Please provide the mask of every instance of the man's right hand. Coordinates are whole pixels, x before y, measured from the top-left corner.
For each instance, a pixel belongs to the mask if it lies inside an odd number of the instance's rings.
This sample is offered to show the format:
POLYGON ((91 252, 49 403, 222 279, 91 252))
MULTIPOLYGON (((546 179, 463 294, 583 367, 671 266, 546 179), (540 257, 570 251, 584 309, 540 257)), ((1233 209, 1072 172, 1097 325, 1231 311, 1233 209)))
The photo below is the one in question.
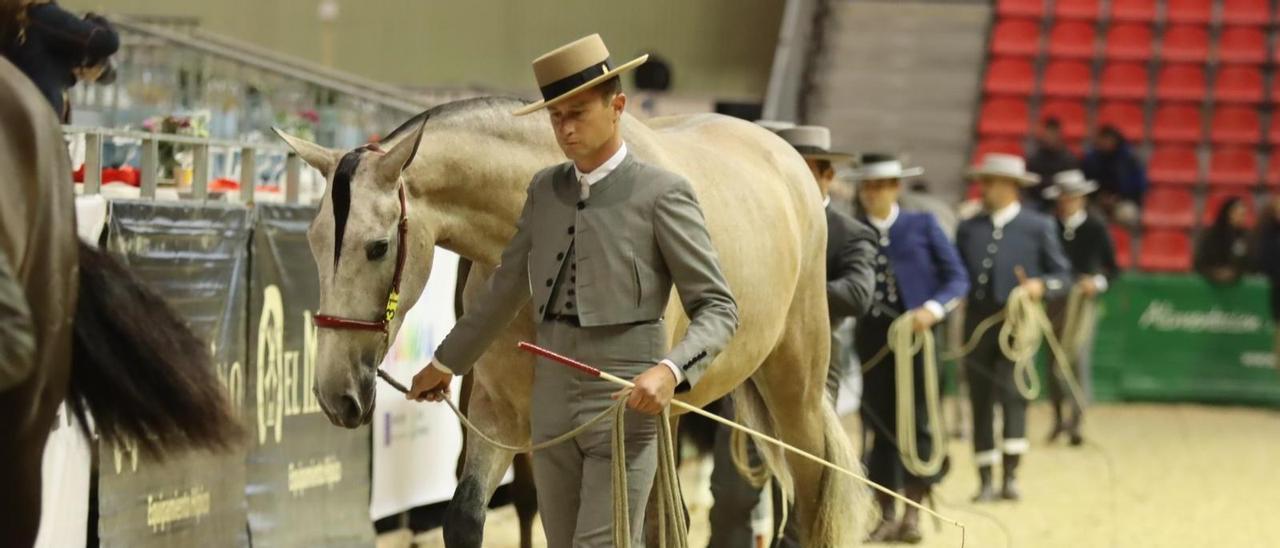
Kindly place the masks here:
POLYGON ((424 367, 413 377, 411 386, 406 396, 408 400, 437 402, 449 397, 450 384, 453 376, 432 365, 428 364, 424 367))

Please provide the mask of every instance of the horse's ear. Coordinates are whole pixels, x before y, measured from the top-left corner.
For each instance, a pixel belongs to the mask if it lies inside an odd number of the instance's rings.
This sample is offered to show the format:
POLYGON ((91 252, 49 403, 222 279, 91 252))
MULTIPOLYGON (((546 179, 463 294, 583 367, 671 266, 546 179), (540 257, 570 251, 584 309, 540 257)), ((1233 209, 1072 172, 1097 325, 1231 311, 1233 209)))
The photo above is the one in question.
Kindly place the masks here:
POLYGON ((273 131, 289 145, 303 160, 326 176, 332 172, 341 155, 339 151, 327 148, 298 137, 293 136, 273 126, 273 131))
POLYGON ((410 166, 416 155, 424 130, 426 118, 404 138, 399 139, 385 155, 379 158, 377 168, 378 179, 382 181, 397 182, 402 172, 410 166))

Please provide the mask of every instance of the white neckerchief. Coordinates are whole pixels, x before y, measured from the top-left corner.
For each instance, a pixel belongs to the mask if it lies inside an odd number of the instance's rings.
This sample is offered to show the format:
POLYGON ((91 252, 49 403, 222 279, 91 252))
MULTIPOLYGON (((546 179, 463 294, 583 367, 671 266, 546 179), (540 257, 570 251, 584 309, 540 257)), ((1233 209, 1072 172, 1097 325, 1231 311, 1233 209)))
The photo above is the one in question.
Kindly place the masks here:
POLYGON ((994 228, 1001 229, 1010 222, 1020 213, 1021 207, 1020 203, 1016 201, 1011 204, 1001 209, 991 213, 990 215, 994 228))
POLYGON ((829 196, 824 196, 823 200, 824 208, 829 206, 831 200, 829 196))
POLYGON ((1082 209, 1067 218, 1063 222, 1064 229, 1068 231, 1076 231, 1083 223, 1087 217, 1087 213, 1082 209))
POLYGON ((609 175, 622 163, 628 153, 627 145, 623 142, 618 150, 605 163, 588 173, 581 172, 575 164, 574 169, 577 180, 582 184, 581 191, 581 198, 585 200, 589 195, 589 188, 609 175))
POLYGON ((867 216, 868 221, 883 235, 888 233, 889 230, 899 216, 899 206, 893 203, 890 212, 887 218, 883 219, 879 219, 869 214, 867 216))

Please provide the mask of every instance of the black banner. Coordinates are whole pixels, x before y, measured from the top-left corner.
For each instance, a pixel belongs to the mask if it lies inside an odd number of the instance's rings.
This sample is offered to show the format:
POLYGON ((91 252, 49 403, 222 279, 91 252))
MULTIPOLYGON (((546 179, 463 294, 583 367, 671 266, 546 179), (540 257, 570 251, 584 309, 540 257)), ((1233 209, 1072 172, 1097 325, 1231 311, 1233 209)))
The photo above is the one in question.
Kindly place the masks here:
POLYGON ((250 531, 253 546, 371 546, 375 540, 369 515, 370 429, 347 430, 334 426, 324 417, 312 388, 315 382, 316 330, 311 321, 319 300, 317 269, 306 239, 308 226, 316 211, 313 207, 259 204, 253 240, 253 263, 249 321, 251 366, 247 378, 247 412, 252 434, 247 466, 250 531))
MULTIPOLYGON (((245 315, 247 307, 251 211, 239 205, 119 201, 111 202, 108 250, 165 297, 209 343, 219 378, 239 409, 244 409, 247 364, 245 315)), ((103 547, 247 546, 244 451, 221 455, 191 454, 162 465, 141 460, 131 448, 104 444, 99 445, 99 535, 103 547)))

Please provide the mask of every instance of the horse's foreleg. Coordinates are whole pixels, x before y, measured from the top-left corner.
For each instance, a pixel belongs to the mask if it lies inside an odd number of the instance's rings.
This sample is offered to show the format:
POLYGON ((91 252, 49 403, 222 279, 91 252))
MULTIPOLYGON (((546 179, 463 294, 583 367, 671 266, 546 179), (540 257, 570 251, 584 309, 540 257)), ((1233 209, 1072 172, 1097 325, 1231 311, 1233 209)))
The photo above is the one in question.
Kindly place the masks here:
MULTIPOLYGON (((443 527, 445 545, 450 548, 478 548, 482 546, 487 504, 512 461, 513 453, 492 446, 475 436, 469 436, 462 475, 446 515, 443 527)), ((473 388, 469 417, 475 426, 496 439, 512 444, 524 443, 528 437, 527 427, 522 429, 518 425, 527 424, 527 419, 522 416, 513 416, 519 411, 508 405, 497 406, 481 383, 476 383, 473 388)))

